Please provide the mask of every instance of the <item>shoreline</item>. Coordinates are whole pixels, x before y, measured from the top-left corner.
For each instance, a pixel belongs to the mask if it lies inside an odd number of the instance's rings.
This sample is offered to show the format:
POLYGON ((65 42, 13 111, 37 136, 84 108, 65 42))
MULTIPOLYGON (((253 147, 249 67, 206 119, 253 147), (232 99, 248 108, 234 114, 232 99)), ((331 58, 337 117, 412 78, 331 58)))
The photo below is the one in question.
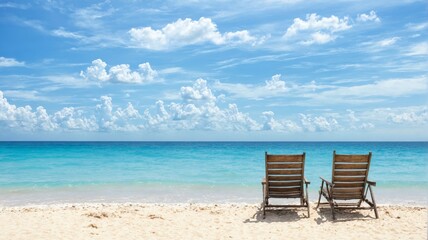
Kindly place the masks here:
MULTIPOLYGON (((16 205, 14 206, 0 205, 0 211, 5 210, 10 210, 37 209, 67 209, 71 208, 76 209, 81 208, 85 208, 112 207, 192 207, 196 206, 219 207, 261 207, 261 203, 232 202, 224 203, 218 203, 214 202, 210 203, 206 202, 65 202, 63 203, 52 203, 36 204, 16 205)), ((378 208, 415 208, 426 209, 428 214, 428 204, 412 203, 403 203, 397 204, 387 203, 385 204, 377 204, 378 208)), ((318 205, 316 201, 310 203, 311 212, 316 210, 315 206, 318 205)), ((369 213, 371 210, 360 210, 363 212, 369 213)), ((327 206, 320 206, 320 208, 329 209, 327 206)), ((301 208, 303 215, 306 210, 302 210, 305 208, 301 208)), ((298 208, 290 208, 299 211, 298 208)), ((357 213, 359 210, 355 210, 357 213)), ((374 219, 374 212, 373 214, 372 213, 374 219)), ((323 202, 323 199, 320 201, 323 202)))
MULTIPOLYGON (((129 203, 142 203, 183 204, 194 203, 207 204, 211 203, 222 204, 260 204, 262 201, 261 187, 255 187, 241 186, 243 187, 205 186, 180 185, 172 186, 173 185, 130 186, 123 185, 113 186, 107 185, 102 187, 98 186, 71 187, 57 188, 30 188, 17 190, 10 190, 0 189, 0 207, 24 206, 33 205, 45 205, 75 203, 116 203, 120 204, 129 203)), ((423 187, 418 187, 414 188, 382 188, 374 189, 375 198, 378 205, 395 205, 426 206, 428 202, 428 195, 423 187), (401 195, 396 195, 398 191, 401 195)), ((318 188, 309 189, 309 201, 315 201, 318 199, 318 188)))
MULTIPOLYGON (((260 207, 262 203, 261 199, 260 202, 198 202, 194 201, 184 202, 152 202, 130 201, 91 201, 83 202, 85 201, 63 202, 39 203, 28 203, 16 205, 5 205, 0 203, 0 210, 5 209, 14 209, 37 208, 43 209, 44 208, 58 208, 81 207, 93 207, 108 206, 112 207, 117 206, 173 206, 182 207, 199 205, 208 206, 253 206, 260 207)), ((426 208, 428 211, 428 203, 414 202, 403 202, 401 203, 377 203, 377 207, 387 207, 420 208, 426 208)), ((315 210, 315 206, 317 205, 317 201, 312 201, 314 202, 310 202, 311 210, 315 210)), ((293 204, 292 200, 283 199, 284 204, 293 204)), ((321 198, 321 202, 325 202, 325 198, 321 198)))
POLYGON ((315 203, 311 202, 311 217, 307 218, 306 209, 291 209, 279 211, 269 211, 263 220, 260 205, 239 203, 235 204, 195 203, 166 204, 160 203, 76 203, 7 207, 0 207, 0 239, 277 239, 281 238, 302 239, 354 239, 358 238, 367 239, 427 239, 427 206, 383 205, 378 206, 379 219, 375 219, 373 211, 361 210, 342 212, 337 213, 337 221, 332 221, 330 209, 325 207, 315 210, 315 203))

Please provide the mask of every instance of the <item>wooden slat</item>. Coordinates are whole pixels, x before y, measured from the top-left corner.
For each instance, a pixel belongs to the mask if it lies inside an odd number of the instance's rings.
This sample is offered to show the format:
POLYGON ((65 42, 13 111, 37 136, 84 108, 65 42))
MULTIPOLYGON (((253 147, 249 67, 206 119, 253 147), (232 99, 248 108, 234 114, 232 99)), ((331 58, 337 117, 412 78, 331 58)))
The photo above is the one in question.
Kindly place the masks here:
POLYGON ((350 194, 362 194, 360 193, 364 190, 363 189, 362 187, 350 188, 337 188, 335 187, 333 191, 333 194, 341 194, 345 193, 350 194))
POLYGON ((300 191, 290 191, 286 192, 276 191, 269 191, 269 195, 275 195, 279 196, 280 195, 285 196, 289 195, 287 196, 294 195, 301 195, 302 192, 300 191))
POLYGON ((281 188, 273 187, 269 187, 269 192, 299 192, 301 191, 301 187, 293 187, 281 188))
POLYGON ((280 164, 276 164, 278 163, 274 164, 268 163, 267 167, 269 168, 267 169, 279 169, 277 168, 281 169, 292 168, 297 168, 301 169, 302 167, 302 163, 294 163, 280 164))
POLYGON ((268 169, 268 174, 271 175, 276 175, 293 174, 301 174, 302 172, 301 168, 300 170, 276 170, 268 169))
POLYGON ((303 162, 303 155, 267 155, 267 162, 303 162))
POLYGON ((301 193, 299 193, 295 192, 297 193, 285 194, 279 194, 277 193, 269 194, 270 199, 271 198, 299 198, 301 197, 301 193))
POLYGON ((340 195, 346 196, 351 195, 356 195, 361 196, 362 194, 362 192, 333 192, 333 196, 340 195))
POLYGON ((284 182, 285 181, 277 182, 274 181, 274 182, 269 181, 269 186, 301 186, 302 182, 303 181, 290 181, 284 182))
POLYGON ((367 169, 368 165, 368 164, 340 164, 336 163, 334 166, 335 169, 367 169))
POLYGON ((343 182, 356 182, 363 181, 365 180, 365 176, 352 177, 344 176, 334 176, 333 181, 334 183, 338 181, 343 182))
POLYGON ((357 195, 353 194, 352 195, 348 194, 334 194, 333 197, 334 199, 339 200, 344 200, 357 199, 361 199, 362 195, 360 194, 357 195))
POLYGON ((335 155, 335 162, 368 162, 368 155, 335 155))
POLYGON ((303 176, 301 175, 296 175, 292 176, 268 176, 268 181, 280 181, 297 180, 303 180, 303 176))
POLYGON ((364 175, 365 177, 366 171, 339 171, 335 170, 334 174, 336 175, 334 176, 362 176, 364 175))
POLYGON ((334 184, 335 188, 337 187, 341 188, 339 187, 363 187, 364 182, 363 182, 357 181, 359 182, 335 182, 334 184))
POLYGON ((337 203, 338 206, 343 207, 353 207, 358 206, 358 202, 346 203, 340 202, 342 203, 337 203))

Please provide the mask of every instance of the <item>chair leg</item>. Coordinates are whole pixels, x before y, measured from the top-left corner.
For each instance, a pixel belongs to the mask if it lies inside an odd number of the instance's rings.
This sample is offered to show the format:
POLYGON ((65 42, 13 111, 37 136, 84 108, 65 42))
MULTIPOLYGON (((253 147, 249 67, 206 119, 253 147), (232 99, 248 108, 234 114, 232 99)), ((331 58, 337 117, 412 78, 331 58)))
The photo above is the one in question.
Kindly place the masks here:
POLYGON ((265 219, 266 215, 266 209, 265 211, 266 206, 268 203, 267 204, 268 199, 266 198, 265 197, 263 204, 263 219, 265 219))
POLYGON ((324 181, 322 181, 319 192, 319 197, 318 202, 316 208, 317 210, 320 204, 321 196, 321 195, 324 183, 324 181))
POLYGON ((358 204, 357 205, 358 208, 362 206, 361 205, 363 201, 364 200, 359 200, 358 204))
POLYGON ((308 193, 308 186, 306 183, 305 194, 305 199, 308 210, 308 218, 310 218, 310 207, 308 193))
POLYGON ((266 206, 268 203, 268 198, 266 196, 266 185, 264 184, 262 184, 262 188, 263 200, 262 204, 263 206, 262 205, 263 209, 263 219, 265 219, 265 212, 266 214, 265 210, 266 206))
POLYGON ((331 203, 330 201, 331 212, 332 210, 332 216, 333 220, 336 220, 335 211, 334 207, 334 203, 331 203))
POLYGON ((318 202, 316 208, 319 208, 321 197, 321 189, 319 192, 319 197, 318 202))
POLYGON ((376 219, 380 218, 378 216, 377 206, 376 204, 374 195, 372 190, 370 186, 369 187, 370 194, 373 204, 373 208, 375 213, 376 219))
POLYGON ((379 218, 377 208, 375 204, 374 209, 376 219, 378 219, 379 218))

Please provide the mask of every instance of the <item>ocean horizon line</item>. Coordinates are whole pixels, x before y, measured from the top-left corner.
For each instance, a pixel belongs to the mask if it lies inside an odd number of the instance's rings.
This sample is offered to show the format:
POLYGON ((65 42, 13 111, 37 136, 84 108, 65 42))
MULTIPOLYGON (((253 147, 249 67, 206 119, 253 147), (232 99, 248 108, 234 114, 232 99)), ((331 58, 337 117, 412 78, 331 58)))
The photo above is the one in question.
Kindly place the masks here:
POLYGON ((294 141, 290 140, 279 141, 281 140, 265 141, 261 140, 257 141, 247 140, 0 140, 0 143, 19 142, 30 142, 28 143, 37 142, 56 143, 54 142, 62 143, 60 142, 67 143, 79 142, 98 143, 96 142, 103 143, 162 143, 222 143, 288 143, 337 143, 389 143, 427 143, 428 140, 401 140, 397 141, 389 140, 352 140, 337 140, 303 141, 298 140, 294 141))

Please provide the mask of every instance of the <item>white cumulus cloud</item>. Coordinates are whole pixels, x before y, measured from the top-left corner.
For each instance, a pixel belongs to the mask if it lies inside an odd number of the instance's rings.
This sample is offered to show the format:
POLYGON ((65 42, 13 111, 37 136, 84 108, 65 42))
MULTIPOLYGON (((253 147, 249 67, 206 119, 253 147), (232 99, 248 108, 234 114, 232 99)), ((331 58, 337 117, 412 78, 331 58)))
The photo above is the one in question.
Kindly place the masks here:
POLYGON ((131 39, 135 44, 136 47, 154 50, 164 50, 181 47, 189 45, 199 44, 209 42, 216 45, 231 44, 257 44, 260 40, 252 35, 246 30, 244 30, 233 32, 220 33, 217 28, 217 25, 209 18, 202 17, 198 20, 193 20, 189 18, 181 19, 181 18, 174 22, 168 24, 161 29, 157 30, 150 27, 132 28, 129 32, 131 39))
POLYGON ((17 107, 16 105, 10 104, 4 96, 2 91, 0 91, 0 127, 4 127, 27 131, 73 131, 77 130, 82 131, 132 131, 144 128, 143 119, 137 109, 129 102, 126 108, 114 107, 110 96, 103 96, 99 99, 102 103, 96 106, 94 111, 84 110, 73 107, 66 107, 56 112, 49 114, 43 106, 39 106, 34 111, 31 106, 17 107))
POLYGON ((376 109, 358 114, 352 110, 348 110, 344 113, 330 113, 318 116, 310 114, 299 114, 300 121, 294 121, 287 119, 277 119, 273 111, 266 111, 262 113, 262 121, 258 122, 247 113, 241 111, 236 103, 223 104, 216 101, 220 96, 215 96, 209 88, 205 80, 199 79, 191 86, 185 87, 180 101, 166 103, 160 99, 152 106, 145 110, 143 114, 129 102, 125 107, 116 106, 110 96, 103 96, 99 98, 100 103, 93 108, 80 109, 76 107, 66 107, 51 114, 41 105, 35 109, 28 105, 21 107, 10 104, 0 90, 0 128, 16 129, 20 131, 50 131, 65 132, 70 131, 105 132, 124 131, 134 132, 142 129, 160 131, 181 130, 236 131, 242 132, 251 131, 267 131, 288 133, 293 132, 328 132, 348 130, 370 129, 374 127, 373 121, 377 124, 389 123, 413 126, 419 126, 428 124, 428 110, 426 106, 409 108, 383 109, 376 109), (193 95, 186 94, 193 91, 193 95))
POLYGON ((154 113, 149 110, 144 111, 150 128, 162 128, 188 130, 225 130, 240 131, 261 130, 261 125, 246 113, 241 112, 236 104, 231 103, 226 107, 219 106, 217 102, 218 97, 214 95, 212 91, 208 86, 206 80, 198 78, 192 86, 185 86, 180 89, 181 102, 172 102, 166 105, 162 100, 157 101, 156 106, 152 108, 154 113))
POLYGON ((106 68, 107 64, 100 59, 97 59, 92 61, 92 66, 91 66, 86 69, 86 71, 81 71, 79 75, 89 80, 94 80, 103 82, 106 81, 110 80, 110 75, 107 73, 106 68))
POLYGON ((265 88, 268 90, 273 91, 283 92, 286 91, 286 86, 285 81, 280 80, 281 76, 280 74, 275 74, 277 75, 272 76, 271 80, 267 81, 266 82, 265 88))
POLYGON ((207 81, 203 79, 197 79, 194 85, 193 86, 189 86, 181 87, 180 94, 183 100, 187 101, 196 100, 203 100, 214 101, 217 99, 216 98, 212 93, 211 89, 207 87, 207 81))
POLYGON ((381 21, 379 17, 377 16, 376 12, 372 10, 369 14, 364 14, 366 13, 360 14, 357 16, 357 21, 364 22, 374 21, 375 22, 379 22, 381 21))
POLYGON ((266 111, 262 113, 265 120, 263 124, 263 130, 283 132, 293 132, 302 131, 302 127, 301 127, 296 123, 290 120, 276 120, 274 117, 274 112, 270 111, 266 111))
POLYGON ((306 45, 319 44, 324 44, 332 41, 336 39, 336 36, 326 33, 316 32, 311 34, 311 38, 308 40, 302 41, 302 44, 306 45))
POLYGON ((317 116, 313 117, 312 115, 308 114, 300 114, 300 118, 303 129, 304 128, 307 130, 312 132, 317 131, 332 131, 337 130, 341 127, 336 119, 331 117, 328 118, 323 116, 317 116))
POLYGON ((418 124, 427 124, 428 122, 428 107, 425 107, 421 109, 411 109, 403 111, 398 112, 396 111, 390 111, 387 115, 389 120, 394 123, 405 124, 403 123, 418 124))
POLYGON ((38 107, 34 112, 31 106, 27 105, 23 107, 17 107, 16 105, 10 104, 4 96, 2 91, 0 91, 0 126, 4 125, 11 128, 17 128, 21 130, 31 131, 40 129, 43 130, 53 130, 57 128, 57 125, 51 121, 51 118, 47 115, 46 110, 42 107, 38 107))
POLYGON ((337 36, 334 34, 337 32, 344 31, 350 29, 352 26, 348 24, 349 20, 348 17, 339 18, 339 17, 333 15, 329 17, 321 17, 315 13, 306 15, 306 21, 299 18, 295 18, 292 25, 288 27, 286 32, 283 36, 287 39, 298 39, 302 41, 300 43, 309 45, 314 44, 324 44, 333 41, 337 36))
POLYGON ((101 96, 100 99, 102 103, 96 106, 97 114, 97 120, 101 130, 126 131, 134 131, 145 128, 142 122, 142 116, 136 108, 129 102, 126 108, 119 107, 115 109, 113 105, 112 97, 108 96, 101 96))
POLYGON ((111 76, 115 77, 116 80, 120 82, 131 83, 138 83, 149 82, 153 81, 156 76, 157 76, 157 72, 151 68, 150 64, 147 61, 146 63, 140 64, 138 65, 138 69, 137 71, 133 71, 131 70, 129 65, 127 64, 122 64, 111 67, 109 72, 111 76))
POLYGON ((349 128, 352 129, 369 129, 374 128, 374 124, 370 122, 364 122, 358 117, 356 115, 355 111, 349 109, 347 110, 348 114, 344 116, 344 120, 348 122, 349 124, 349 128))
POLYGON ((84 111, 76 109, 73 107, 66 107, 53 114, 52 118, 56 124, 60 126, 61 130, 77 130, 90 131, 94 131, 98 130, 98 125, 96 122, 95 116, 86 117, 84 111))
POLYGON ((153 70, 148 62, 144 63, 138 65, 138 69, 136 71, 132 71, 129 64, 122 64, 116 65, 111 67, 107 73, 107 64, 100 59, 95 59, 97 60, 92 61, 92 66, 88 67, 85 71, 81 71, 80 74, 83 78, 90 80, 95 81, 105 82, 110 80, 119 82, 139 84, 144 83, 150 82, 154 81, 158 74, 156 70, 153 70))

